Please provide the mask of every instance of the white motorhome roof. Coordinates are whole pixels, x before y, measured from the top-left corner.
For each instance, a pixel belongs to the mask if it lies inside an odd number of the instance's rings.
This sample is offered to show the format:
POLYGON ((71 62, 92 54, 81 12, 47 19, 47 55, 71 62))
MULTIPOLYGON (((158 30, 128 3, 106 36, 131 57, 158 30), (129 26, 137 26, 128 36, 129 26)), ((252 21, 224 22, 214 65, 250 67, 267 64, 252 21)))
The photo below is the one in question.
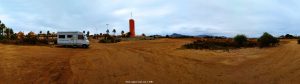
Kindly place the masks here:
POLYGON ((62 32, 57 32, 58 35, 63 34, 84 34, 82 32, 76 31, 64 31, 62 32))

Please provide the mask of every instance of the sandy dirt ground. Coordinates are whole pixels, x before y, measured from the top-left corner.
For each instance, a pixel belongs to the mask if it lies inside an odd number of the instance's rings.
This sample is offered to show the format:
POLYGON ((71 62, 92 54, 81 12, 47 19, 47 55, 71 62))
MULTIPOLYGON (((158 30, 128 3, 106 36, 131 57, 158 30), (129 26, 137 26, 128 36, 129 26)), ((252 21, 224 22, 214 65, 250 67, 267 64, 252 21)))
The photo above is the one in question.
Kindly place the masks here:
POLYGON ((130 41, 111 44, 96 43, 96 41, 92 41, 90 49, 72 48, 64 48, 44 46, 31 46, 9 45, 0 44, 0 83, 3 84, 122 84, 131 81, 131 82, 138 81, 151 82, 155 84, 275 84, 300 84, 300 45, 296 44, 296 40, 284 40, 279 47, 261 49, 257 48, 250 48, 234 50, 227 52, 221 51, 193 50, 179 48, 184 44, 193 41, 190 39, 158 39, 160 40, 138 41, 130 41))

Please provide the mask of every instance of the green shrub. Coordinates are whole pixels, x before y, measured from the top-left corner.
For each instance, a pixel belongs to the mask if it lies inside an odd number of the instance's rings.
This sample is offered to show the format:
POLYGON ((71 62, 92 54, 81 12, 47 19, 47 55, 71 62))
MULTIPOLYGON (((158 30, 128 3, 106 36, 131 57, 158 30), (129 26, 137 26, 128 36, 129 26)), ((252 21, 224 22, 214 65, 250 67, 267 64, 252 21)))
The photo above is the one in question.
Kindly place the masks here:
POLYGON ((121 41, 121 39, 107 35, 105 38, 100 40, 99 42, 102 43, 116 43, 121 41))
POLYGON ((17 34, 12 34, 14 35, 11 35, 10 39, 12 40, 16 40, 17 38, 17 34))
POLYGON ((0 40, 4 40, 5 38, 5 36, 1 35, 0 36, 0 40))
POLYGON ((258 39, 259 45, 261 47, 267 47, 272 45, 273 46, 279 43, 279 40, 278 39, 274 37, 270 34, 266 32, 258 39))
POLYGON ((31 44, 36 44, 38 40, 39 39, 33 38, 25 38, 23 41, 23 42, 31 44))
POLYGON ((239 47, 247 45, 248 40, 246 36, 241 34, 242 35, 237 35, 233 38, 234 42, 238 45, 236 46, 239 47))
POLYGON ((300 44, 300 37, 298 40, 298 44, 300 44))

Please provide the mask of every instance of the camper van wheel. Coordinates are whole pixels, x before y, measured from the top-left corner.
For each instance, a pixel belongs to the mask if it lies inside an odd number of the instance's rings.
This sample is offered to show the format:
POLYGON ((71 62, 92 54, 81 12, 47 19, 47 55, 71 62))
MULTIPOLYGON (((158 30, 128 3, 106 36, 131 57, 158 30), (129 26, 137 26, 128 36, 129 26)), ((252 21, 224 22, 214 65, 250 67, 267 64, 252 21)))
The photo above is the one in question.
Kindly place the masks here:
POLYGON ((83 48, 87 48, 89 47, 85 44, 83 44, 82 46, 83 48))

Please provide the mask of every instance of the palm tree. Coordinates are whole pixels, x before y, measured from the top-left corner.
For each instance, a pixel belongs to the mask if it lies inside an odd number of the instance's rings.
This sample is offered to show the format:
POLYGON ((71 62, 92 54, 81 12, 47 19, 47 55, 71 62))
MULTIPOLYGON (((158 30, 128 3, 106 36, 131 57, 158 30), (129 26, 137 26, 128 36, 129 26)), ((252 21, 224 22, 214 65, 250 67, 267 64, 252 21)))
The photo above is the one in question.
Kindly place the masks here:
POLYGON ((86 36, 89 37, 90 32, 88 30, 86 36))
POLYGON ((104 36, 103 35, 101 32, 98 37, 98 35, 97 34, 97 39, 100 37, 104 36))
POLYGON ((112 32, 114 33, 115 36, 116 30, 114 28, 112 32))
POLYGON ((12 28, 10 28, 10 34, 14 34, 14 32, 12 28))
POLYGON ((10 28, 6 28, 5 30, 6 38, 9 38, 10 36, 10 28))
POLYGON ((10 30, 10 34, 9 38, 11 39, 13 34, 14 36, 15 34, 12 28, 10 30))
POLYGON ((146 36, 143 32, 142 35, 144 38, 146 36))
POLYGON ((40 31, 37 38, 40 39, 41 34, 42 36, 42 31, 40 31))
POLYGON ((50 31, 48 30, 46 35, 46 39, 49 40, 50 31))
POLYGON ((125 32, 124 31, 123 29, 121 32, 122 37, 123 37, 125 32))
POLYGON ((107 35, 109 35, 109 29, 106 30, 107 35))

